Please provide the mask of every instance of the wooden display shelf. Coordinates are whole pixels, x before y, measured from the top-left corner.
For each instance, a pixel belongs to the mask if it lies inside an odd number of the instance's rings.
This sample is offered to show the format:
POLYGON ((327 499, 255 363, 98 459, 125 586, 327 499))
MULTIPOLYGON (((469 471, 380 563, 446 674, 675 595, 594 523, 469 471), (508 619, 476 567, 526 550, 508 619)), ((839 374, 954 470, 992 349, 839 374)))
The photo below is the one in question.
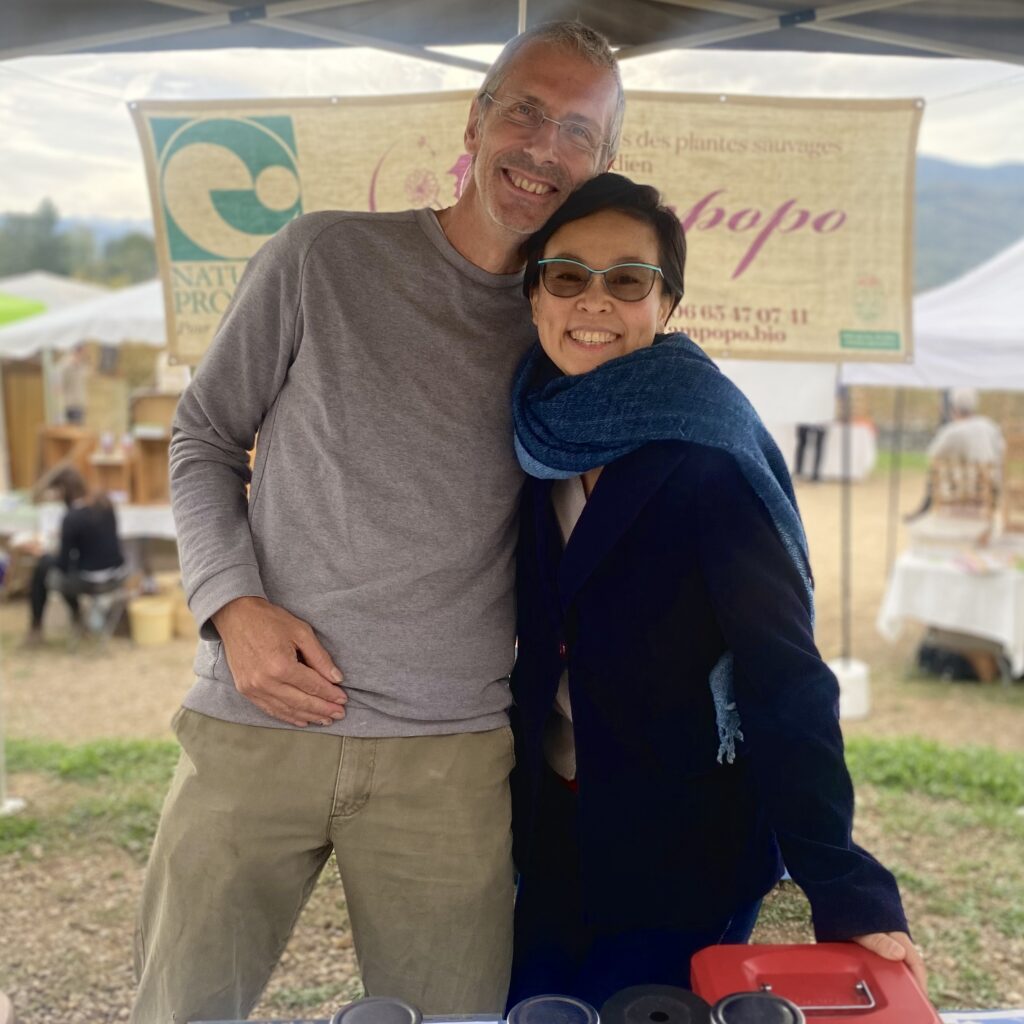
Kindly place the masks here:
POLYGON ((107 453, 95 452, 89 458, 90 473, 88 479, 91 488, 115 497, 121 495, 127 500, 132 497, 132 487, 133 469, 132 462, 124 452, 107 453))
POLYGON ((40 429, 40 471, 42 475, 62 463, 72 465, 84 478, 88 478, 89 472, 88 458, 96 447, 97 439, 94 432, 84 427, 69 425, 48 425, 40 429))
POLYGON ((133 445, 133 501, 138 504, 168 504, 170 499, 169 478, 169 433, 157 436, 148 434, 134 436, 133 445))
POLYGON ((130 399, 130 423, 133 428, 141 426, 148 428, 158 428, 170 432, 175 411, 181 395, 177 393, 148 390, 134 392, 130 399))

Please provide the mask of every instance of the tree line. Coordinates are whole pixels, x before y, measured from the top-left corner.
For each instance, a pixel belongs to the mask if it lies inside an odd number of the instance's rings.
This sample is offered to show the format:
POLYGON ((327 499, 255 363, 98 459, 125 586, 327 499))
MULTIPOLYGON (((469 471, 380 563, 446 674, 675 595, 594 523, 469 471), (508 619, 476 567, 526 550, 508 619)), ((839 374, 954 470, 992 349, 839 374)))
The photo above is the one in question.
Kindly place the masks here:
POLYGON ((90 228, 80 225, 62 228, 59 212, 51 199, 44 199, 33 213, 0 213, 0 278, 16 274, 42 270, 112 287, 119 287, 151 279, 157 272, 153 239, 136 231, 100 243, 90 228))

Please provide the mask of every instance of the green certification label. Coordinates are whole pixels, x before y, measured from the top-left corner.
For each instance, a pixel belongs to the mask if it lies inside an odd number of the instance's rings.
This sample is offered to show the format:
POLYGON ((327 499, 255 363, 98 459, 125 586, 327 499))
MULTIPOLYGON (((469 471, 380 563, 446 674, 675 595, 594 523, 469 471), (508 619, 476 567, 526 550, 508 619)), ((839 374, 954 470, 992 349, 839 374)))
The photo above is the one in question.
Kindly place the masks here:
POLYGON ((900 347, 900 336, 899 332, 852 330, 840 330, 840 347, 846 349, 899 351, 900 347))

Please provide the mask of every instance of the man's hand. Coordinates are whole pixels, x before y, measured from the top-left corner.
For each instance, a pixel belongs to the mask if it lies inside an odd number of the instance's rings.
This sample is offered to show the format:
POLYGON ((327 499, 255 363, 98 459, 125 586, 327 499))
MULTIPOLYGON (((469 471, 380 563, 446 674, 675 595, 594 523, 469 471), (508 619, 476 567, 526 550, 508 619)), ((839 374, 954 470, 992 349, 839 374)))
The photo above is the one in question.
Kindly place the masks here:
POLYGON ((857 943, 888 960, 904 961, 925 994, 927 994, 927 975, 922 956, 906 932, 890 932, 888 933, 871 933, 854 937, 850 940, 857 943))
POLYGON ((267 714, 295 726, 328 725, 344 717, 347 696, 341 688, 342 675, 310 626, 284 609, 258 597, 243 597, 231 601, 213 615, 212 620, 221 637, 228 664, 238 691, 267 714))

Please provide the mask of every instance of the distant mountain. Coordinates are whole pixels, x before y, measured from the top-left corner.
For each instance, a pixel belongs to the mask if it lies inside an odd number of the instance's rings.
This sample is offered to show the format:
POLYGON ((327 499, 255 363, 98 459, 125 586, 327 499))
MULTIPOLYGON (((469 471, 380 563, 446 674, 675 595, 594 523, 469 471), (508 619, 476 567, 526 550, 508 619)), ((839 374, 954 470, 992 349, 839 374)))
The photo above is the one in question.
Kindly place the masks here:
POLYGON ((1008 164, 991 167, 973 167, 921 155, 917 160, 915 246, 915 291, 923 291, 950 281, 1024 237, 1024 164, 1008 164))
POLYGON ((139 233, 151 238, 154 234, 152 219, 106 218, 62 217, 59 223, 59 231, 63 233, 78 228, 85 228, 91 231, 99 248, 110 241, 134 233, 139 233))

